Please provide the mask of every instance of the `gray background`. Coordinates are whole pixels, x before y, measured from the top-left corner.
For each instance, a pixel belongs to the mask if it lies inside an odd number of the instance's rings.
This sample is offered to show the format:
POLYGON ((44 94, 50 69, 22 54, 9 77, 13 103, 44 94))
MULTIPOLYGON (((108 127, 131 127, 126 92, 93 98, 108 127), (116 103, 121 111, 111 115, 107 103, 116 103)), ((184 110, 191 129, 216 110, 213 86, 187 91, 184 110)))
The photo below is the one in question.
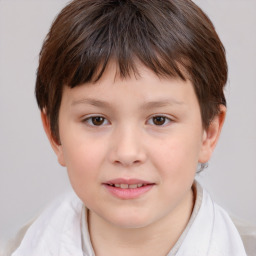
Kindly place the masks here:
MULTIPOLYGON (((67 1, 63 0, 38 1, 34 0, 0 0, 0 208, 0 243, 4 243, 8 239, 13 236, 19 227, 27 221, 36 216, 51 200, 64 191, 70 188, 65 169, 60 167, 42 129, 40 117, 34 97, 35 74, 37 66, 40 47, 53 19, 67 1)), ((256 0, 195 0, 211 18, 226 48, 229 65, 229 79, 226 89, 226 94, 228 102, 228 114, 222 135, 208 168, 198 178, 217 201, 221 205, 233 215, 256 226, 256 100, 256 0)))

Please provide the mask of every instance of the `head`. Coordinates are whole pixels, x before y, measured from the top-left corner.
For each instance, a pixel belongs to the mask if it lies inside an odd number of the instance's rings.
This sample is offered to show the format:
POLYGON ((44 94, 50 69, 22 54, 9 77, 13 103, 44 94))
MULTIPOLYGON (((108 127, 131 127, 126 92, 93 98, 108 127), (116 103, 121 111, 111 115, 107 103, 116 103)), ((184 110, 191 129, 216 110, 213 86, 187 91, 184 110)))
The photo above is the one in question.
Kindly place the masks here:
POLYGON ((223 89, 227 79, 227 66, 224 48, 209 18, 190 0, 147 1, 125 0, 108 0, 104 1, 98 0, 76 0, 64 8, 55 20, 45 41, 41 51, 36 83, 36 96, 38 104, 41 110, 45 110, 51 126, 52 135, 59 141, 58 118, 64 85, 73 88, 81 84, 98 81, 101 77, 110 61, 116 62, 118 75, 125 79, 132 74, 140 75, 136 64, 141 63, 148 68, 158 76, 163 77, 178 78, 191 81, 200 105, 203 127, 207 128, 215 115, 219 113, 219 105, 226 105, 223 89))
POLYGON ((166 1, 148 0, 75 0, 62 10, 54 22, 42 48, 36 83, 36 97, 41 110, 46 131, 61 164, 67 167, 72 185, 77 193, 87 206, 100 216, 113 223, 127 227, 140 227, 151 223, 170 213, 175 208, 183 209, 188 199, 198 162, 203 163, 207 162, 217 141, 225 115, 225 99, 223 90, 227 77, 227 67, 224 49, 210 20, 191 0, 170 0, 166 1), (125 186, 146 184, 139 191, 126 194, 112 186, 123 184, 125 186))

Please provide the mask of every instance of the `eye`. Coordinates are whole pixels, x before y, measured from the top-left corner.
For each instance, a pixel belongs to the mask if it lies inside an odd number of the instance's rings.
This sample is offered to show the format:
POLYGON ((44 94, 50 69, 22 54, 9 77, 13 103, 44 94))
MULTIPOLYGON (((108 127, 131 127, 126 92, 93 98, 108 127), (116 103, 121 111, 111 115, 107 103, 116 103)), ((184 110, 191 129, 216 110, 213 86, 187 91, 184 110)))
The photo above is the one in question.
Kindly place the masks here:
POLYGON ((93 117, 89 117, 83 120, 85 121, 82 122, 86 122, 88 125, 93 126, 101 126, 109 124, 108 120, 105 118, 101 116, 91 116, 93 117))
POLYGON ((171 119, 165 116, 160 116, 160 115, 158 116, 154 116, 149 119, 148 122, 150 125, 163 126, 167 125, 168 124, 172 121, 171 119))

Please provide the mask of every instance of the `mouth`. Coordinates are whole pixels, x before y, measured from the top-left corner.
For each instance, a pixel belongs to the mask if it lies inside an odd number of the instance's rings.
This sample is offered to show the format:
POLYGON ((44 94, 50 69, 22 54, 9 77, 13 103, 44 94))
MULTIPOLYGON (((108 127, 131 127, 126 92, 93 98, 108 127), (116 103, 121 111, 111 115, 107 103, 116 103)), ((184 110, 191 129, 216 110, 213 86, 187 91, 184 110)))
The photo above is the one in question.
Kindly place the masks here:
POLYGON ((110 181, 103 183, 104 186, 111 195, 120 199, 134 199, 138 198, 142 196, 151 190, 156 184, 154 183, 149 182, 135 179, 127 179, 129 180, 123 179, 118 179, 110 181))
POLYGON ((132 189, 141 188, 141 187, 149 185, 150 184, 141 184, 143 183, 136 184, 132 184, 122 183, 124 184, 120 183, 122 184, 106 184, 106 185, 122 189, 132 189))

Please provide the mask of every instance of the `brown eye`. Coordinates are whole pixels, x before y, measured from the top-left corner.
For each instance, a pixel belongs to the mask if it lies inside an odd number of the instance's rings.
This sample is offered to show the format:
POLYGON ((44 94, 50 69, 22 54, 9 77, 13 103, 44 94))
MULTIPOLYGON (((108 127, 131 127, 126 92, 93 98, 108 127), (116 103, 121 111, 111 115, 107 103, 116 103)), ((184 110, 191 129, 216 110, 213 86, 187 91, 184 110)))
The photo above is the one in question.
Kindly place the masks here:
POLYGON ((109 121, 105 118, 101 116, 92 116, 90 117, 89 117, 83 120, 83 122, 90 126, 101 126, 108 125, 109 123, 109 121))
POLYGON ((159 126, 164 125, 166 121, 166 117, 162 116, 156 116, 154 117, 153 118, 153 122, 154 124, 159 126))
POLYGON ((94 126, 99 126, 103 124, 105 120, 106 119, 100 116, 95 116, 97 117, 91 117, 91 121, 94 126))

